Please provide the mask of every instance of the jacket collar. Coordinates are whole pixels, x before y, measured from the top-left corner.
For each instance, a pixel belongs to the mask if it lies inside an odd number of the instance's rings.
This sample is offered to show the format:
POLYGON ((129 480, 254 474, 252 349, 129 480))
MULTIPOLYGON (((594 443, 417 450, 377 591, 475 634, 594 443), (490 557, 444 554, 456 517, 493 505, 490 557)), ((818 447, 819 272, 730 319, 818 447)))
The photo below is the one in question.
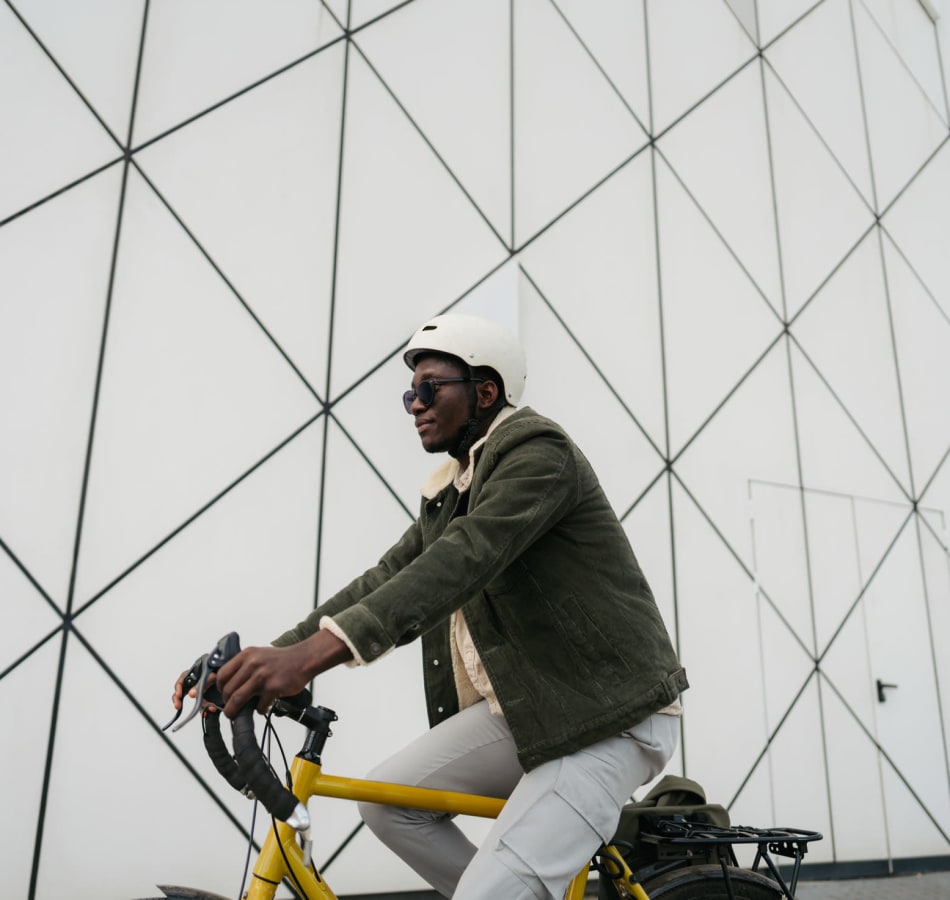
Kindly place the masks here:
POLYGON ((477 453, 495 429, 505 420, 518 410, 514 407, 506 405, 495 417, 485 435, 472 445, 469 452, 470 464, 465 472, 460 473, 458 460, 450 457, 430 474, 421 487, 422 496, 428 500, 434 499, 443 490, 458 479, 465 489, 470 482, 474 469, 477 453))

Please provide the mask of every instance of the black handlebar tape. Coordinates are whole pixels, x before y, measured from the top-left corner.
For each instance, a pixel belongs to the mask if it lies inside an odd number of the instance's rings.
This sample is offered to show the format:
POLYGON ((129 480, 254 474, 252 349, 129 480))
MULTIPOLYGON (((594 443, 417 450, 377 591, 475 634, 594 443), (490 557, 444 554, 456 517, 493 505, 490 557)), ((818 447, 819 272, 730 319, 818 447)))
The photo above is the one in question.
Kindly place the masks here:
POLYGON ((232 721, 232 732, 235 758, 242 776, 254 794, 271 814, 282 821, 287 821, 298 805, 298 799, 282 785, 269 766, 258 745, 254 730, 254 712, 257 701, 253 701, 244 707, 232 721))
POLYGON ((207 713, 203 719, 203 740, 206 751, 216 768, 232 787, 241 792, 247 787, 247 783, 240 771, 238 765, 224 741, 221 732, 220 724, 221 712, 207 713))

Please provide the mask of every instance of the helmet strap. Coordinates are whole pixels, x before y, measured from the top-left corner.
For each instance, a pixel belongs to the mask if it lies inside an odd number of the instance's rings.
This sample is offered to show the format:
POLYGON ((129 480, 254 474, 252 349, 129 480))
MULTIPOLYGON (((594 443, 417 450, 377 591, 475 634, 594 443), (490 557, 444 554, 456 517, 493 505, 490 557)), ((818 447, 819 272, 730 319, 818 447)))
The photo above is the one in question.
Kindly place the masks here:
MULTIPOLYGON (((485 419, 493 414, 493 410, 481 416, 478 415, 478 405, 477 384, 473 381, 470 386, 470 416, 459 432, 458 440, 453 448, 448 451, 450 456, 457 459, 467 454, 469 449, 478 437, 485 419)), ((474 379, 474 371, 471 366, 467 366, 469 377, 474 379)))

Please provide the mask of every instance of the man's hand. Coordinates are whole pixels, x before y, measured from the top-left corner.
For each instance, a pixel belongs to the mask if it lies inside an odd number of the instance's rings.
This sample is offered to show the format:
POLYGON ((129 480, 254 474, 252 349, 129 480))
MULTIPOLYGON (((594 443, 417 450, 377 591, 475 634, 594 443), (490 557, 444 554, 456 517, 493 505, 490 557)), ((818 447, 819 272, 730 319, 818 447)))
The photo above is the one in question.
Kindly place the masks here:
MULTIPOLYGON (((172 698, 173 705, 176 710, 181 710, 183 702, 183 683, 190 670, 185 670, 180 675, 176 682, 172 698)), ((196 697, 196 689, 192 688, 189 693, 189 696, 196 697)))
MULTIPOLYGON (((302 642, 286 647, 253 647, 244 649, 217 672, 216 683, 225 699, 224 713, 231 719, 253 698, 257 698, 257 710, 264 714, 276 698, 295 695, 305 688, 311 679, 322 672, 352 658, 351 652, 345 643, 328 631, 318 631, 302 642)), ((180 695, 180 683, 176 688, 176 694, 180 695)))

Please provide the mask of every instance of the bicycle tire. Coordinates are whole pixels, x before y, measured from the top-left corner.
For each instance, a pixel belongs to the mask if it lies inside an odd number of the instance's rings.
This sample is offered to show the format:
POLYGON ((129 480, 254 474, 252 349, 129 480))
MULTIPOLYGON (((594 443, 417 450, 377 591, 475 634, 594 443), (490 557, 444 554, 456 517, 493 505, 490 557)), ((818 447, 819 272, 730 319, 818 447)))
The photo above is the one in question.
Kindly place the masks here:
MULTIPOLYGON (((717 864, 700 864, 673 870, 646 881, 642 885, 651 900, 729 900, 730 896, 721 867, 717 864)), ((760 874, 747 869, 728 866, 729 881, 735 900, 782 900, 784 893, 776 882, 760 874)))
POLYGON ((149 900, 231 900, 219 894, 182 886, 166 885, 156 885, 162 892, 162 897, 158 898, 149 898, 149 900))

